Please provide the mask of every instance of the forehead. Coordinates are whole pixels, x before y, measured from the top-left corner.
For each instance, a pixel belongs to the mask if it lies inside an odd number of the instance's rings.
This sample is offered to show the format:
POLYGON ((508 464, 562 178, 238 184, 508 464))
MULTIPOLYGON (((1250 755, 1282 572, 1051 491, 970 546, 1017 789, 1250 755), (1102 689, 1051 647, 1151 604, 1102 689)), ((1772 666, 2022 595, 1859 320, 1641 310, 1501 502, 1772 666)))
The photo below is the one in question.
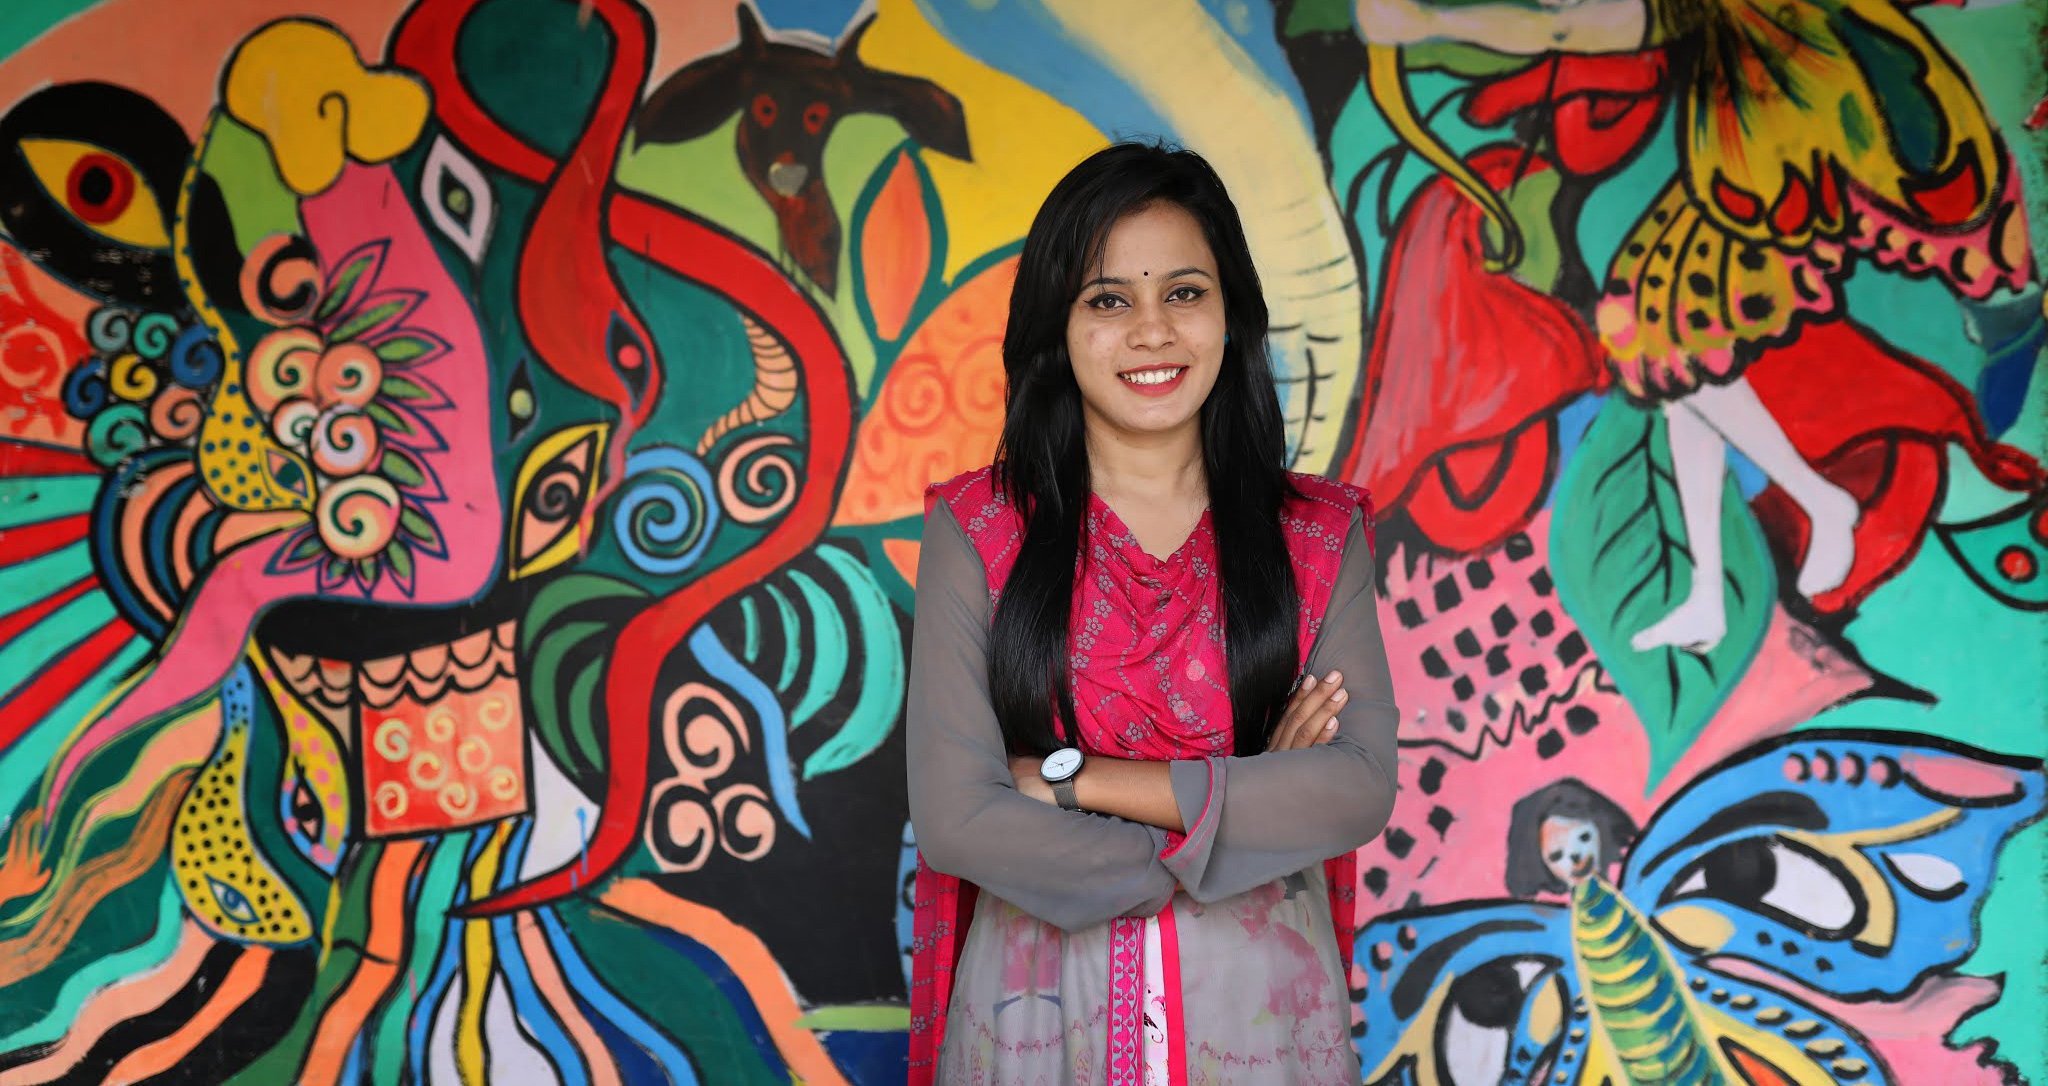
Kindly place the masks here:
POLYGON ((1186 267, 1195 267, 1214 274, 1214 259, 1200 224, 1193 214, 1175 204, 1160 201, 1125 215, 1113 224, 1102 242, 1101 265, 1103 273, 1120 278, 1149 272, 1159 274, 1186 267))

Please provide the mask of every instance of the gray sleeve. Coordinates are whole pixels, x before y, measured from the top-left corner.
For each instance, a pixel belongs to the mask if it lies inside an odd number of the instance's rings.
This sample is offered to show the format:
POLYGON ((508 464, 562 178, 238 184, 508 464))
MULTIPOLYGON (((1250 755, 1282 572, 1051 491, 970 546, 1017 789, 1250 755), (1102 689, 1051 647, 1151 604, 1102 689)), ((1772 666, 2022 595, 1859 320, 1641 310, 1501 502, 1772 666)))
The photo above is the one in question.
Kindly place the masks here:
POLYGON ((1170 900, 1177 883, 1158 858, 1166 842, 1164 831, 1113 817, 1064 810, 1017 792, 989 694, 987 660, 991 606, 983 564, 950 511, 938 503, 927 517, 919 565, 906 716, 909 811, 916 842, 929 866, 975 884, 1031 914, 1066 930, 1077 930, 1123 915, 1153 915, 1170 900))
POLYGON ((1188 835, 1163 862, 1196 901, 1214 902, 1360 847, 1383 829, 1392 811, 1396 786, 1393 772, 1398 714, 1377 619, 1373 559, 1360 518, 1354 514, 1324 623, 1309 656, 1309 673, 1320 676, 1339 670, 1350 699, 1337 714, 1339 729, 1328 743, 1298 750, 1173 762, 1169 775, 1188 835))

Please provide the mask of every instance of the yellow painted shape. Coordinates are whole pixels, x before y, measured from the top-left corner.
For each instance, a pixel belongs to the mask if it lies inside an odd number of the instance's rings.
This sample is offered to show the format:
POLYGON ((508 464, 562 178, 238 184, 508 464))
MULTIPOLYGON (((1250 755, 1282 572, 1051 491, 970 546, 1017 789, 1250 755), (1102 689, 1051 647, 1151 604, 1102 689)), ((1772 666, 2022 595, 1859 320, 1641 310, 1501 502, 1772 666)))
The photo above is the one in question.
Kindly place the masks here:
POLYGON ((69 180, 71 172, 86 155, 98 154, 114 160, 117 169, 125 170, 132 189, 126 206, 105 222, 80 221, 90 229, 114 241, 136 247, 160 250, 170 247, 170 239, 164 228, 164 216, 155 194, 148 186, 137 169, 122 156, 98 145, 69 139, 24 137, 16 143, 32 172, 57 203, 70 209, 69 180))
MULTIPOLYGON (((487 1082, 486 1050, 483 1032, 483 1018, 494 969, 494 954, 491 920, 471 920, 465 922, 463 936, 464 968, 464 987, 458 1014, 456 1037, 456 1063, 462 1083, 480 1086, 487 1082)), ((470 900, 477 900, 489 896, 494 886, 511 822, 500 821, 470 871, 470 900)))
POLYGON ((349 41, 330 25, 301 19, 287 19, 272 23, 250 36, 230 61, 222 95, 228 113, 267 139, 284 182, 301 196, 319 193, 335 182, 349 157, 365 163, 383 162, 405 151, 418 139, 429 114, 430 98, 425 86, 408 73, 366 69, 349 41))
MULTIPOLYGON (((351 819, 350 787, 339 741, 325 717, 309 708, 290 685, 276 674, 267 655, 259 649, 248 654, 285 724, 288 744, 287 769, 295 762, 325 814, 321 844, 340 854, 351 819)), ((289 788, 289 775, 281 787, 289 788)))
POLYGON ((250 829, 244 791, 250 724, 247 720, 231 723, 219 749, 196 778, 180 806, 172 827, 171 853, 177 885, 189 911, 200 924, 224 938, 279 947, 304 942, 314 933, 306 910, 272 865, 256 848, 250 829))
POLYGON ((146 402, 155 392, 159 384, 157 374, 138 355, 129 352, 115 360, 111 367, 109 387, 121 399, 136 402, 146 402))
POLYGON ((565 427, 550 434, 535 445, 523 459, 516 474, 511 529, 508 533, 510 580, 530 576, 558 566, 577 554, 594 513, 587 503, 597 480, 609 431, 609 423, 590 423, 565 427), (538 486, 551 474, 547 470, 559 457, 587 439, 591 444, 580 482, 580 496, 586 505, 576 525, 568 529, 527 561, 520 561, 519 552, 529 491, 538 486))
POLYGON ((1694 905, 1677 905, 1657 913, 1656 922, 1670 937, 1700 953, 1718 952, 1734 935, 1735 929, 1731 920, 1709 909, 1694 905))
POLYGON ((870 67, 928 79, 955 95, 962 104, 973 160, 966 163, 932 151, 921 156, 944 210, 948 246, 942 276, 950 282, 966 264, 1003 245, 1021 240, 1046 193, 1074 165, 1109 141, 1079 114, 1040 91, 965 54, 924 19, 913 0, 879 0, 876 20, 859 47, 862 61, 870 67))
POLYGON ((228 372, 213 392, 197 443, 201 479, 217 502, 233 510, 252 512, 287 510, 311 511, 313 473, 305 458, 274 443, 245 392, 243 353, 237 338, 204 291, 191 257, 192 243, 188 227, 192 198, 205 156, 205 146, 214 126, 210 124, 191 160, 181 186, 174 228, 173 259, 184 295, 218 340, 228 372))

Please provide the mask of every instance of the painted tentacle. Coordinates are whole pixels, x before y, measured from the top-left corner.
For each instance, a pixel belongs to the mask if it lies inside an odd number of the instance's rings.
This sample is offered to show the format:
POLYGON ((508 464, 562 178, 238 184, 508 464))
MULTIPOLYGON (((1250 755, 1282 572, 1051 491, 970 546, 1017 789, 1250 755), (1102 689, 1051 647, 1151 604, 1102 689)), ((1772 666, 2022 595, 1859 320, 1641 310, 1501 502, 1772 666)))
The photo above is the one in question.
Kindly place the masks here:
POLYGON ((1487 185, 1422 122, 1409 95, 1402 71, 1402 49, 1398 46, 1367 42, 1367 89, 1379 111, 1403 142, 1443 173, 1490 218, 1502 235, 1499 255, 1488 254, 1486 268, 1495 273, 1509 271, 1521 262, 1525 244, 1512 214, 1498 193, 1487 185))
MULTIPOLYGON (((731 585, 759 580, 809 547, 827 528, 849 455, 853 404, 843 352, 813 302, 761 251, 688 214, 608 188, 601 215, 589 221, 608 223, 612 240, 630 244, 643 258, 722 296, 777 335, 795 359, 803 392, 811 459, 805 470, 809 482, 780 521, 760 542, 719 569, 716 577, 686 585, 639 614, 621 632, 617 641, 635 651, 615 653, 605 689, 608 770, 600 817, 581 862, 572 859, 534 879, 468 905, 460 913, 472 917, 500 914, 562 898, 613 871, 636 844, 646 801, 645 766, 650 753, 647 720, 662 662, 729 593, 731 585)), ((465 16, 480 0, 421 0, 393 37, 393 62, 422 75, 434 87, 437 118, 481 160, 531 184, 545 184, 557 169, 553 159, 499 125, 468 92, 455 67, 456 36, 465 16)), ((616 37, 645 49, 645 13, 625 0, 597 0, 591 7, 616 37)))
POLYGON ((778 416, 794 403, 799 383, 795 363, 788 350, 775 336, 746 314, 741 314, 755 364, 756 383, 744 400, 709 427, 697 443, 696 450, 699 456, 706 455, 717 442, 733 430, 778 416))

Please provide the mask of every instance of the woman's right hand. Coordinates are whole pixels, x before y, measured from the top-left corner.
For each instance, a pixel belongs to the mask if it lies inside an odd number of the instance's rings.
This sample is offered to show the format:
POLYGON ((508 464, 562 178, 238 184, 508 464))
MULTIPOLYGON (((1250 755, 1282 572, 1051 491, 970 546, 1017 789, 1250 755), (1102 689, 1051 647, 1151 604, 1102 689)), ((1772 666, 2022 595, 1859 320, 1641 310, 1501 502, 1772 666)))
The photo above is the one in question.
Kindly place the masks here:
POLYGON ((1267 746, 1267 752, 1300 749, 1328 742, 1334 735, 1337 727, 1336 714, 1349 696, 1342 686, 1342 673, 1333 671, 1321 681, 1309 676, 1290 698, 1267 746))

